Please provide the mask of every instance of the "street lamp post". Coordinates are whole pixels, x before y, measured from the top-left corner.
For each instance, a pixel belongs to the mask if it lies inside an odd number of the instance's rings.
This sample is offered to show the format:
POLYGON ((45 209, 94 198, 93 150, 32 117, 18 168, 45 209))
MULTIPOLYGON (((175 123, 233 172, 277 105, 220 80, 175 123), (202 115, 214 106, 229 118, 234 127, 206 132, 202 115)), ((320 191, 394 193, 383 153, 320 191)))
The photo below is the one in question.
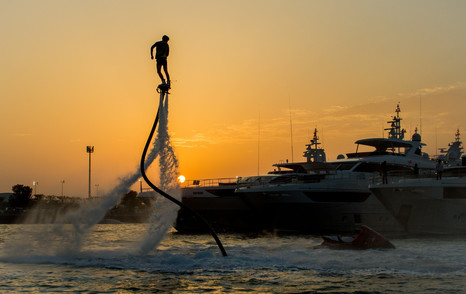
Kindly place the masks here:
POLYGON ((64 186, 65 180, 62 180, 61 183, 61 195, 63 198, 64 194, 64 186))
POLYGON ((143 180, 139 179, 140 187, 140 193, 142 193, 142 181, 143 180))
POLYGON ((34 191, 34 196, 37 195, 37 185, 39 184, 38 181, 33 181, 34 191))
POLYGON ((91 155, 94 151, 94 146, 87 146, 86 148, 86 152, 89 153, 89 177, 88 184, 89 182, 88 191, 88 197, 90 200, 91 196, 91 155))

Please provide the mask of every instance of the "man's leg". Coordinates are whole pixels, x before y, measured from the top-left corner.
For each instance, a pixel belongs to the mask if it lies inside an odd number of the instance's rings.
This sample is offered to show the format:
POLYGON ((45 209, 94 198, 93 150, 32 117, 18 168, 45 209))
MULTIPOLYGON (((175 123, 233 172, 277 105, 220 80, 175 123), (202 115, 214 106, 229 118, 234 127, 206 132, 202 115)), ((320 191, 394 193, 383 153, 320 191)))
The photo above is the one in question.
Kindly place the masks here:
POLYGON ((157 72, 159 76, 162 81, 162 83, 165 83, 165 80, 161 72, 161 67, 163 66, 157 63, 157 72))
POLYGON ((167 65, 166 63, 163 67, 165 74, 167 78, 167 82, 169 87, 170 87, 170 79, 167 67, 167 65))

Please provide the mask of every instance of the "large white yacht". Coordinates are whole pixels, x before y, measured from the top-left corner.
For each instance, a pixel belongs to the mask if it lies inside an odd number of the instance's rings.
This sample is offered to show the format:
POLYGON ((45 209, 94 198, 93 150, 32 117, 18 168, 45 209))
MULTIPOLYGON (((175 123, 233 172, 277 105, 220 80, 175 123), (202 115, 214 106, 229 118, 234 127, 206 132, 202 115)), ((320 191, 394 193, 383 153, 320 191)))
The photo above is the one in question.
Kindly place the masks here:
MULTIPOLYGON (((274 165, 277 170, 255 181, 248 178, 240 180, 236 192, 272 228, 279 231, 303 232, 307 233, 354 232, 363 224, 386 233, 401 233, 403 228, 369 190, 369 184, 414 173, 424 174, 432 172, 436 163, 429 159, 427 154, 423 153, 420 135, 416 131, 411 140, 404 140, 405 130, 401 129, 400 109, 397 105, 396 114, 389 122, 388 138, 370 138, 356 141, 357 147, 356 152, 348 154, 346 158, 329 161, 313 159, 298 163, 282 163, 274 165), (370 147, 375 150, 361 151, 360 147, 370 147)), ((314 149, 308 146, 308 150, 318 150, 316 136, 311 142, 314 149)))
POLYGON ((459 138, 459 131, 457 131, 455 141, 449 145, 448 150, 438 158, 445 160, 447 166, 440 175, 429 177, 417 176, 410 178, 397 179, 386 184, 371 185, 370 189, 387 209, 399 222, 406 230, 410 234, 460 234, 465 237, 466 231, 466 157, 462 156, 462 165, 460 165, 462 151, 461 142, 459 138))

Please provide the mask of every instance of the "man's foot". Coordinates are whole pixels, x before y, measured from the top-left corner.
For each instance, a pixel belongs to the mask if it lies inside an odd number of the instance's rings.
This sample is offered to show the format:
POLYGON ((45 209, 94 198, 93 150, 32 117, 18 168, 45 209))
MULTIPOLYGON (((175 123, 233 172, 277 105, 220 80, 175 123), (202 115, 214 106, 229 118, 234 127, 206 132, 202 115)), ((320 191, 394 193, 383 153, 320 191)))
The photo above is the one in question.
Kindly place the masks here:
POLYGON ((157 91, 159 94, 161 90, 164 93, 168 93, 169 88, 170 89, 168 85, 165 83, 163 83, 159 85, 158 84, 157 91))

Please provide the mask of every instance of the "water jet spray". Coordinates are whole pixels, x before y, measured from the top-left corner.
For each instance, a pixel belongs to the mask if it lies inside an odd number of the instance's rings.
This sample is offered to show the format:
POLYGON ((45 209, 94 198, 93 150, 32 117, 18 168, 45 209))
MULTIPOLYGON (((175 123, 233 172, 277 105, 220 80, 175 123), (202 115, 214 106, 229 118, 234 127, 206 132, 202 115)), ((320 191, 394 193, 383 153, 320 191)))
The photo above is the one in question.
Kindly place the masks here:
POLYGON ((146 183, 150 186, 153 190, 174 203, 198 219, 209 231, 216 242, 223 256, 228 256, 220 240, 215 232, 208 222, 203 218, 200 214, 188 207, 180 201, 170 195, 156 186, 150 181, 145 172, 145 160, 148 149, 156 128, 159 120, 159 115, 164 99, 168 99, 168 94, 169 86, 166 84, 162 84, 158 86, 157 91, 160 95, 160 100, 159 105, 155 119, 151 130, 148 138, 145 145, 141 158, 140 168, 141 174, 146 183))

